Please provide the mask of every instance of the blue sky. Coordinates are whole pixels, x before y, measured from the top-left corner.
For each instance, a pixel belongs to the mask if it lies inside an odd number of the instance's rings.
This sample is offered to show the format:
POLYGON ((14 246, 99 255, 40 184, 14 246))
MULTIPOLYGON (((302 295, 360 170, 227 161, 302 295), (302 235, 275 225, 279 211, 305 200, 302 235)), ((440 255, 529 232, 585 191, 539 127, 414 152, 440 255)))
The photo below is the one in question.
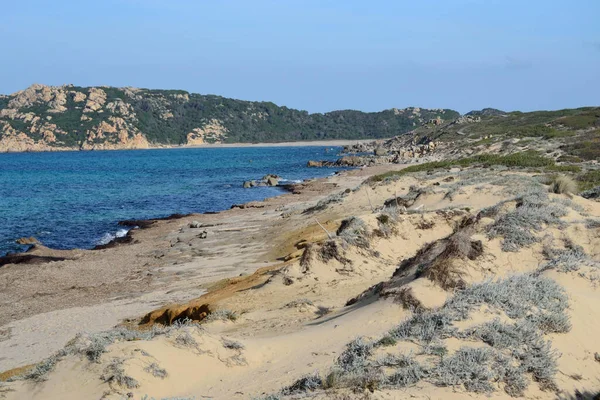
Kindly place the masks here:
POLYGON ((347 108, 370 111, 411 106, 450 108, 463 112, 488 106, 508 110, 556 109, 600 104, 600 0, 519 0, 413 0, 408 2, 397 0, 270 0, 110 0, 92 1, 3 0, 2 7, 0 73, 0 93, 12 93, 33 83, 126 86, 172 89, 251 100, 265 100, 315 113, 347 108))

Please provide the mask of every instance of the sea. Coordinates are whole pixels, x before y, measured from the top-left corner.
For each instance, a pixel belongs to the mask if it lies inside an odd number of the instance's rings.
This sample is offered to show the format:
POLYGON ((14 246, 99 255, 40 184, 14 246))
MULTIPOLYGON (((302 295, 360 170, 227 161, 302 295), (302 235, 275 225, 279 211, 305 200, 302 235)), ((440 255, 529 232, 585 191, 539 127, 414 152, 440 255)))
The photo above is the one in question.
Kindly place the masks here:
POLYGON ((0 256, 26 250, 27 246, 17 244, 15 239, 33 236, 46 246, 58 249, 84 248, 89 249, 126 234, 127 230, 117 224, 120 220, 160 218, 175 214, 214 212, 228 209, 234 204, 264 199, 284 193, 280 187, 260 187, 245 189, 241 186, 245 180, 261 179, 265 174, 277 174, 288 182, 299 182, 305 179, 333 175, 336 170, 328 168, 307 168, 307 160, 335 160, 341 147, 295 147, 188 148, 136 150, 27 153, 0 153, 0 256))

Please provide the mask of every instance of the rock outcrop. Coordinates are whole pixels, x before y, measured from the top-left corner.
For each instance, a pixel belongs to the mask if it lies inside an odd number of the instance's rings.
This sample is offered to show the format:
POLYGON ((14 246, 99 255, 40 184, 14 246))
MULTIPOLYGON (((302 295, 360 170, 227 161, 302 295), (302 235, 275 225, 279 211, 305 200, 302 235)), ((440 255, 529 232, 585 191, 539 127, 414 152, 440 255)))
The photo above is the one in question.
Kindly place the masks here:
POLYGON ((228 130, 221 124, 220 120, 212 119, 201 127, 195 128, 187 134, 187 145, 194 145, 222 143, 227 136, 228 130))
POLYGON ((432 118, 450 119, 459 116, 454 110, 431 110, 414 108, 387 110, 377 113, 366 113, 350 110, 311 114, 266 102, 250 102, 209 95, 192 94, 179 90, 158 90, 131 88, 100 87, 52 86, 35 84, 26 89, 7 96, 0 95, 0 152, 13 151, 33 151, 119 149, 228 143, 271 142, 378 137, 386 137, 404 133, 432 118))
POLYGON ((307 162, 307 167, 358 167, 370 164, 374 157, 370 156, 345 156, 335 161, 319 161, 311 160, 307 162))
POLYGON ((318 161, 312 160, 307 163, 307 167, 355 167, 368 166, 392 163, 401 164, 414 162, 422 158, 434 155, 434 153, 442 147, 441 143, 430 140, 426 137, 418 138, 410 133, 383 141, 375 141, 368 143, 358 143, 353 145, 345 146, 342 152, 344 154, 354 154, 344 156, 335 161, 318 161))
POLYGON ((243 182, 243 188, 261 187, 270 186, 278 186, 281 179, 282 178, 277 175, 272 174, 268 174, 264 176, 259 180, 251 180, 243 182))
POLYGON ((87 136, 85 142, 81 145, 81 149, 87 150, 133 149, 149 148, 150 146, 147 140, 137 129, 126 122, 123 118, 117 117, 109 117, 108 121, 103 121, 97 126, 87 131, 87 136))
POLYGON ((31 245, 40 244, 39 240, 38 240, 34 237, 23 237, 16 240, 16 243, 22 245, 31 245))

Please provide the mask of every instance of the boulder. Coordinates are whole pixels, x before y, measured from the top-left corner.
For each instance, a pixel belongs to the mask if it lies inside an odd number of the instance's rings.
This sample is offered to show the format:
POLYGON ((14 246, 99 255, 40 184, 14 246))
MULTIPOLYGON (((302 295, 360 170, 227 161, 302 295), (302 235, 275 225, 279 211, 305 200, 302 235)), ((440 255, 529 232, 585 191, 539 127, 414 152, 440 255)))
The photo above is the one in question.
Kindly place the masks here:
POLYGON ((200 228, 204 226, 198 221, 194 221, 196 220, 192 221, 189 225, 190 228, 200 228))
POLYGON ((256 186, 256 182, 254 181, 245 181, 243 184, 243 188, 249 188, 254 187, 256 186))
POLYGON ((264 176, 263 175, 262 181, 268 186, 277 186, 281 177, 280 177, 277 175, 272 174, 268 174, 264 176))
POLYGON ((361 166, 366 164, 366 158, 357 156, 345 156, 341 158, 336 162, 336 165, 343 166, 347 166, 356 167, 361 166))
POLYGON ((282 178, 281 177, 277 175, 273 174, 268 174, 264 176, 263 175, 262 180, 267 181, 269 178, 278 179, 278 180, 282 178))
POLYGON ((16 243, 22 245, 27 245, 42 244, 34 237, 23 237, 16 240, 16 243))
POLYGON ((317 167, 322 167, 324 166, 323 163, 325 162, 321 161, 309 160, 307 163, 307 167, 314 167, 319 168, 317 167))
POLYGON ((374 152, 376 156, 384 156, 388 154, 387 150, 384 147, 380 146, 376 148, 374 152))

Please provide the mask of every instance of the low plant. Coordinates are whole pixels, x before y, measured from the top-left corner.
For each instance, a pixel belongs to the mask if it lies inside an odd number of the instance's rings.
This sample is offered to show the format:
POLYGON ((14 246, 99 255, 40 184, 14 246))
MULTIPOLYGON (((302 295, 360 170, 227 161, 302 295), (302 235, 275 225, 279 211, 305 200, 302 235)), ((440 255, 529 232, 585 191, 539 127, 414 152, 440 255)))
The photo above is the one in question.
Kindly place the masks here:
POLYGON ((385 207, 377 217, 378 229, 374 233, 380 236, 388 238, 396 234, 397 232, 396 224, 397 224, 399 216, 399 212, 397 207, 393 206, 388 206, 390 207, 385 207))
POLYGON ((107 365, 101 377, 103 381, 108 383, 115 384, 128 389, 133 389, 139 387, 139 382, 134 378, 126 374, 123 368, 124 360, 119 358, 115 358, 107 365))
POLYGON ((300 298, 302 299, 297 299, 290 302, 284 305, 284 308, 296 308, 304 306, 314 306, 314 304, 310 299, 304 298, 300 298))
POLYGON ((590 170, 577 176, 577 180, 580 190, 586 190, 591 189, 600 185, 600 169, 596 169, 594 170, 590 170))
POLYGON ((243 344, 237 341, 232 340, 228 339, 223 339, 222 342, 223 346, 228 349, 235 350, 242 350, 246 347, 243 344))
POLYGON ((235 311, 227 310, 219 310, 212 312, 203 320, 207 322, 214 321, 235 321, 238 319, 238 315, 235 311))
POLYGON ((11 378, 11 380, 28 380, 41 381, 46 380, 47 374, 52 371, 61 360, 70 355, 80 355, 85 357, 91 362, 99 362, 103 354, 107 352, 107 347, 115 342, 124 341, 149 340, 159 335, 164 335, 180 328, 180 326, 167 327, 154 326, 150 330, 133 330, 123 327, 118 327, 111 330, 92 334, 82 334, 78 335, 65 346, 65 347, 36 365, 28 372, 22 375, 11 378))
POLYGON ((576 194, 578 191, 578 186, 576 182, 571 177, 564 175, 556 175, 551 179, 550 186, 553 193, 560 194, 576 194))
POLYGON ((423 312, 424 308, 421 302, 414 294, 411 288, 404 287, 397 292, 394 296, 394 301, 402 305, 404 309, 406 309, 415 312, 423 312))
POLYGON ((373 344, 361 337, 359 337, 346 345, 346 349, 341 353, 336 362, 336 364, 342 371, 347 372, 359 370, 365 366, 373 352, 373 344))
POLYGON ((554 377, 557 372, 557 361, 558 355, 544 335, 548 333, 565 333, 571 328, 566 310, 568 306, 566 292, 555 282, 537 274, 523 274, 500 280, 488 281, 460 289, 439 309, 421 311, 412 315, 378 340, 370 341, 360 336, 348 344, 324 379, 317 375, 302 378, 283 390, 282 394, 304 396, 306 392, 319 389, 346 388, 372 391, 381 388, 403 388, 424 380, 440 386, 461 386, 468 391, 478 393, 491 393, 501 386, 508 395, 515 397, 522 396, 529 384, 529 374, 542 390, 555 390, 554 377), (473 311, 481 309, 483 305, 492 310, 500 311, 515 321, 507 322, 496 320, 462 330, 456 327, 455 322, 466 320, 473 311), (429 355, 428 362, 422 365, 412 355, 387 354, 374 359, 377 348, 396 345, 398 341, 409 341, 421 346, 420 355, 429 355), (484 347, 463 347, 450 355, 442 340, 450 338, 466 339, 485 343, 484 347))
POLYGON ((461 347, 456 353, 449 357, 443 358, 433 371, 433 378, 436 385, 443 386, 452 386, 463 385, 467 391, 479 393, 494 392, 494 387, 491 382, 498 380, 498 374, 493 370, 495 353, 491 350, 486 348, 481 348, 461 347))
POLYGON ((385 384, 398 388, 402 388, 410 386, 420 381, 428 375, 428 371, 424 368, 410 355, 400 354, 402 355, 390 355, 385 357, 381 360, 376 361, 376 365, 378 364, 384 366, 393 368, 394 372, 385 378, 385 384))
POLYGON ((385 335, 374 344, 374 346, 379 347, 384 347, 395 346, 398 342, 398 341, 394 336, 387 334, 389 335, 385 335))
POLYGON ((368 227, 364 221, 357 217, 352 217, 342 221, 341 226, 337 229, 336 235, 349 245, 365 249, 370 248, 370 233, 368 227))
POLYGON ((280 391, 284 395, 291 395, 305 393, 309 391, 315 391, 323 386, 323 381, 319 374, 311 374, 303 377, 299 379, 291 385, 284 388, 280 391))
POLYGON ((456 334, 456 329, 453 325, 453 319, 451 314, 442 309, 429 312, 415 314, 401 323, 390 331, 391 336, 399 340, 407 340, 422 344, 427 344, 447 338, 452 337, 456 334))
POLYGON ((586 190, 580 193, 581 196, 588 199, 595 199, 600 198, 600 185, 599 185, 586 190))
POLYGON ((328 240, 320 246, 318 253, 318 257, 324 262, 326 263, 334 259, 343 264, 350 264, 353 262, 345 256, 345 251, 339 241, 333 240, 328 240))
POLYGON ((183 332, 178 333, 174 340, 177 345, 184 347, 195 347, 199 346, 195 338, 187 331, 183 331, 183 332))
POLYGON ((463 279, 464 272, 456 263, 456 261, 451 259, 440 259, 442 260, 437 260, 424 270, 422 275, 438 285, 445 290, 464 287, 465 283, 463 279))
POLYGON ((526 151, 507 155, 491 154, 481 154, 471 157, 440 161, 416 164, 398 171, 391 171, 370 177, 366 183, 374 183, 392 179, 396 179, 404 175, 417 172, 425 172, 456 167, 483 166, 487 166, 498 165, 515 168, 541 168, 545 170, 558 172, 568 170, 573 170, 572 166, 566 166, 556 165, 553 159, 542 156, 539 152, 533 151, 526 151))
POLYGON ((68 354, 62 350, 57 353, 47 358, 41 362, 35 365, 31 370, 20 378, 27 380, 32 380, 36 382, 41 382, 47 380, 47 375, 55 368, 57 363, 68 354))
POLYGON ((166 378, 168 375, 166 369, 160 367, 157 363, 153 362, 143 369, 146 373, 147 372, 153 376, 162 379, 166 378))
POLYGON ((594 219, 588 218, 590 219, 586 219, 585 224, 586 228, 589 229, 595 229, 600 228, 600 219, 594 219))
POLYGON ((543 254, 548 261, 539 268, 540 272, 545 270, 554 269, 558 270, 561 272, 570 272, 579 270, 582 265, 593 265, 598 264, 588 256, 582 247, 569 243, 562 249, 557 249, 550 246, 545 246, 543 250, 543 254))
POLYGON ((491 238, 502 237, 502 251, 515 252, 521 248, 529 246, 539 241, 536 232, 540 232, 547 226, 563 226, 563 222, 559 219, 568 213, 566 207, 558 202, 551 201, 546 193, 538 189, 534 189, 529 193, 517 199, 515 209, 500 215, 493 224, 488 227, 488 236, 491 238))
POLYGON ((144 395, 141 399, 142 400, 196 400, 196 398, 194 397, 159 397, 161 398, 149 397, 148 395, 144 395))
POLYGON ((303 214, 311 214, 316 212, 325 210, 328 206, 328 205, 336 203, 341 203, 348 194, 346 191, 338 193, 329 196, 322 200, 318 201, 316 205, 308 208, 303 211, 303 214))

